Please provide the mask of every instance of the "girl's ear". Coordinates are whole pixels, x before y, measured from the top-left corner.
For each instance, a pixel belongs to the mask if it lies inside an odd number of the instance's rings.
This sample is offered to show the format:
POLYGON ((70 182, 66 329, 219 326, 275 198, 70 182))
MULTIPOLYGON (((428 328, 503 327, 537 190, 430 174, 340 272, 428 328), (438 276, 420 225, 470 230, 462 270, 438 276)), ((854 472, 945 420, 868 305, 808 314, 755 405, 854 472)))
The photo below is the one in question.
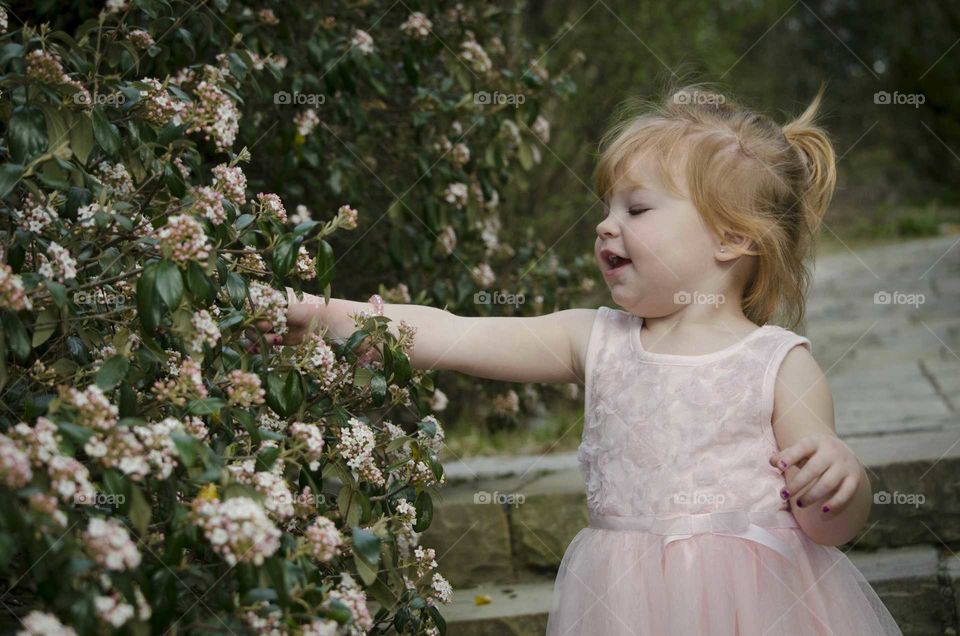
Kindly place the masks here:
POLYGON ((715 259, 722 261, 729 261, 744 255, 748 255, 755 256, 759 254, 753 241, 748 239, 742 235, 724 231, 724 239, 719 243, 715 250, 715 259))

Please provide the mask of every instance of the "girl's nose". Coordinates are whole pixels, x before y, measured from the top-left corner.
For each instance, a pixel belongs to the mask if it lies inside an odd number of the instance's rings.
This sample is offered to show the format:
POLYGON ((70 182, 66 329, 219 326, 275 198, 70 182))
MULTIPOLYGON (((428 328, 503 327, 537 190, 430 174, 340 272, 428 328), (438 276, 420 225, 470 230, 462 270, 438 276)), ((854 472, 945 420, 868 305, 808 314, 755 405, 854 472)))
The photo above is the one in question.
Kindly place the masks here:
POLYGON ((596 225, 596 233, 601 237, 616 236, 617 230, 616 223, 611 220, 611 216, 609 215, 596 225))

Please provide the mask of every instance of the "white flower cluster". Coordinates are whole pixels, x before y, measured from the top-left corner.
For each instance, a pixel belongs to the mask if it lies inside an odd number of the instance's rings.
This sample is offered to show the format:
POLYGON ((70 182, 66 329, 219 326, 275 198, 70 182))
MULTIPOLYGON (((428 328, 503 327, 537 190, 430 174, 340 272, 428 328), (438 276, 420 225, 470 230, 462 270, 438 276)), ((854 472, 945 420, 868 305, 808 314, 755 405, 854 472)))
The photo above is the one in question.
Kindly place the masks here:
POLYGON ((28 193, 23 199, 23 209, 13 209, 13 216, 20 228, 38 234, 53 222, 59 219, 59 215, 46 197, 42 194, 39 200, 34 197, 32 193, 28 193))
POLYGON ((227 391, 229 403, 234 406, 251 406, 264 403, 265 392, 261 385, 261 380, 256 374, 243 371, 239 369, 235 369, 228 375, 228 384, 227 391))
MULTIPOLYGON (((294 515, 293 496, 283 475, 284 462, 279 458, 268 471, 255 471, 255 460, 247 459, 240 463, 228 466, 228 470, 236 481, 250 486, 265 496, 263 506, 270 515, 278 521, 285 521, 294 515)), ((276 442, 270 441, 264 443, 261 448, 271 445, 275 446, 276 442)))
POLYGON ((0 434, 0 480, 8 489, 13 490, 19 489, 29 483, 33 476, 30 466, 30 457, 18 447, 14 441, 5 435, 0 434))
POLYGON ((338 209, 337 225, 341 228, 351 230, 357 228, 358 211, 346 203, 338 209))
POLYGON ((461 182, 456 182, 448 185, 442 194, 445 201, 453 205, 458 209, 461 209, 466 206, 468 194, 468 186, 461 182))
POLYGON ((0 308, 11 309, 15 311, 27 310, 32 309, 32 304, 29 298, 26 294, 20 275, 14 274, 10 266, 4 263, 0 263, 0 308))
POLYGON ((213 187, 222 193, 230 201, 239 207, 246 202, 246 192, 247 181, 244 173, 241 167, 237 166, 231 167, 226 164, 220 164, 212 169, 213 179, 213 187))
POLYGON ((141 561, 141 556, 135 544, 124 525, 114 519, 104 519, 97 517, 90 519, 84 538, 85 549, 94 561, 108 570, 117 571, 129 570, 138 567, 141 561))
POLYGON ((59 397, 63 403, 76 409, 77 414, 76 424, 102 432, 111 430, 117 424, 119 412, 117 406, 111 404, 100 387, 92 383, 85 390, 81 391, 73 387, 62 385, 58 388, 59 397))
POLYGON ((111 163, 107 161, 101 161, 97 167, 97 171, 99 180, 107 189, 110 194, 117 197, 123 197, 135 193, 135 187, 132 178, 125 165, 121 162, 111 163))
POLYGON ((300 245, 295 266, 295 272, 298 278, 305 280, 311 280, 317 276, 316 268, 317 264, 315 259, 311 257, 305 246, 300 245))
POLYGON ((309 464, 310 469, 314 471, 318 470, 324 447, 323 428, 320 424, 309 424, 302 422, 295 422, 289 426, 289 434, 297 441, 304 445, 303 453, 309 464))
POLYGON ((488 263, 482 263, 470 269, 471 276, 478 286, 484 288, 489 287, 494 284, 496 277, 492 269, 488 263))
POLYGON ((427 600, 428 604, 435 605, 435 601, 446 604, 451 601, 453 592, 452 587, 446 579, 438 571, 433 574, 431 585, 431 595, 427 600))
POLYGON ((465 34, 466 38, 461 45, 461 55, 477 73, 484 74, 490 71, 492 67, 492 63, 489 57, 482 47, 476 40, 472 32, 468 31, 465 34))
POLYGON ((194 91, 197 98, 197 103, 190 114, 191 124, 186 133, 202 132, 205 140, 212 140, 218 151, 224 152, 232 147, 239 129, 240 113, 233 101, 218 86, 205 80, 197 85, 194 91))
POLYGON ((61 64, 61 58, 55 53, 44 51, 40 49, 35 49, 26 56, 26 73, 29 78, 41 82, 54 85, 65 84, 74 87, 82 96, 76 101, 83 104, 92 104, 89 92, 79 81, 71 79, 64 71, 61 64))
POLYGON ((343 538, 333 521, 323 516, 318 516, 311 525, 305 529, 303 539, 311 557, 322 562, 329 561, 340 552, 341 547, 344 543, 343 538))
POLYGON ((407 35, 415 39, 423 39, 428 36, 432 28, 432 22, 427 18, 425 14, 419 11, 414 11, 408 17, 400 26, 401 31, 407 35))
POLYGON ((255 317, 265 319, 272 323, 274 333, 281 335, 287 332, 286 315, 287 299, 285 294, 265 284, 254 281, 249 284, 249 295, 253 305, 252 310, 255 317))
POLYGON ((280 197, 274 193, 268 193, 258 192, 256 196, 261 212, 273 217, 282 223, 287 223, 287 214, 280 197))
POLYGON ((156 380, 153 387, 157 401, 166 402, 179 406, 185 405, 188 397, 200 399, 207 397, 207 390, 204 384, 200 364, 196 361, 189 358, 181 360, 179 351, 174 358, 179 366, 168 364, 166 370, 173 378, 165 381, 161 379, 156 380))
MULTIPOLYGON (((154 78, 145 78, 140 81, 148 85, 149 90, 139 90, 141 97, 138 106, 146 120, 157 127, 162 127, 170 123, 180 125, 188 108, 188 104, 173 97, 161 82, 154 78)), ((183 174, 183 167, 182 160, 178 156, 174 161, 183 174)), ((182 175, 187 178, 187 174, 182 175)))
POLYGON ((72 628, 65 625, 54 615, 38 611, 34 610, 21 620, 24 629, 17 632, 18 636, 76 636, 76 631, 72 628))
POLYGON ((59 450, 59 436, 56 425, 45 417, 40 417, 33 427, 20 422, 11 429, 10 436, 29 457, 34 467, 45 468, 51 481, 51 489, 66 503, 72 502, 89 505, 93 503, 95 492, 89 480, 89 473, 86 467, 75 459, 61 454, 59 450))
POLYGON ((365 31, 357 28, 351 41, 351 47, 357 47, 365 56, 374 52, 374 41, 371 35, 365 31))
POLYGON ((308 108, 294 116, 294 122, 296 126, 298 134, 304 137, 308 137, 320 122, 320 120, 315 109, 308 108))
POLYGON ((48 279, 63 282, 76 278, 77 271, 76 266, 76 262, 72 257, 68 249, 61 246, 55 242, 51 241, 48 247, 47 255, 41 254, 40 259, 41 263, 37 271, 42 276, 48 279))
POLYGON ((188 215, 175 215, 169 217, 166 224, 156 232, 160 251, 167 258, 179 263, 186 263, 192 260, 205 262, 210 253, 211 247, 207 242, 207 237, 200 222, 188 215))
POLYGON ((340 600, 349 607, 354 620, 348 624, 349 634, 359 636, 365 634, 373 627, 373 620, 368 609, 365 593, 347 572, 341 572, 341 582, 338 587, 330 592, 329 597, 340 600))
POLYGON ((212 187, 206 186, 201 186, 193 189, 192 194, 194 199, 193 210, 203 216, 210 219, 214 225, 221 225, 226 219, 226 212, 220 192, 212 187))
POLYGON ((194 313, 191 320, 191 324, 194 330, 194 334, 190 341, 189 346, 192 351, 198 352, 202 352, 204 343, 211 347, 215 347, 221 336, 217 322, 214 320, 209 311, 202 309, 194 313))
POLYGON ((381 471, 376 465, 373 453, 376 443, 374 432, 369 426, 356 418, 350 418, 347 425, 339 428, 339 435, 338 452, 346 460, 349 467, 357 471, 362 479, 369 481, 377 486, 382 486, 384 482, 384 477, 381 471))
POLYGON ((240 562, 251 562, 259 566, 279 548, 281 532, 272 523, 260 505, 250 497, 234 497, 222 502, 215 498, 211 499, 198 498, 194 502, 192 511, 196 524, 202 528, 207 539, 215 550, 230 566, 240 562))
POLYGON ((165 479, 169 477, 176 465, 177 452, 171 436, 173 432, 182 430, 183 424, 175 418, 169 417, 159 422, 126 428, 116 427, 104 435, 92 435, 84 445, 85 452, 91 457, 99 459, 105 467, 116 468, 136 482, 152 474, 158 479, 165 479))

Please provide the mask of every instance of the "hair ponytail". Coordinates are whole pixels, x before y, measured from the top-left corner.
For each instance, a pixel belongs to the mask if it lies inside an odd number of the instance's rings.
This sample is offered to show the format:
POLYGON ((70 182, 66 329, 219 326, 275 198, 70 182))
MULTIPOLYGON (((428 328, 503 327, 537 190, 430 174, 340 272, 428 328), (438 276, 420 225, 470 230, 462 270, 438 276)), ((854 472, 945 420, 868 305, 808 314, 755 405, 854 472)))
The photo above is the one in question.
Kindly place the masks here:
POLYGON ((805 168, 806 186, 800 197, 806 217, 813 227, 817 227, 825 214, 834 193, 837 177, 835 151, 825 131, 815 124, 816 116, 822 101, 825 87, 821 84, 820 90, 806 109, 800 116, 782 127, 782 131, 787 141, 797 152, 805 168))

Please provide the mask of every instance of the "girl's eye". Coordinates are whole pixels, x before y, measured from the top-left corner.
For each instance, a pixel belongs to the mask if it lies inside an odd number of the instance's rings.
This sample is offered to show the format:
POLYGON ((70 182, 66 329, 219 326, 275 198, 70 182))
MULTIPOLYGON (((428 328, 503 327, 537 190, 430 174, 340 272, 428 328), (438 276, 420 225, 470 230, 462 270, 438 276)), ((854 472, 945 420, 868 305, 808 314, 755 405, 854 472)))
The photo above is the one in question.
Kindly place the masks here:
POLYGON ((632 216, 636 216, 641 214, 646 211, 650 210, 650 208, 638 207, 634 208, 630 208, 628 211, 632 216))

